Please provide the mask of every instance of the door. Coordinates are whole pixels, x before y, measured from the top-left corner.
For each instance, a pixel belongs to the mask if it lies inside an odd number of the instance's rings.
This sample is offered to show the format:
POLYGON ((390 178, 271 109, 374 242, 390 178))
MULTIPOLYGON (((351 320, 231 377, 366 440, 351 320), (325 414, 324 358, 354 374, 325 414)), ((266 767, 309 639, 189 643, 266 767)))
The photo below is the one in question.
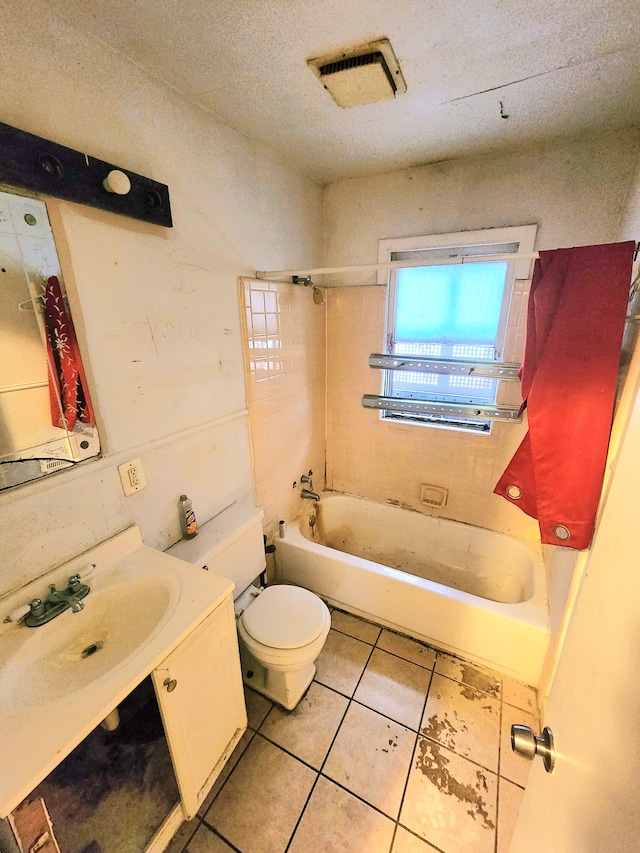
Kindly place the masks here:
POLYGON ((539 757, 534 761, 509 853, 623 853, 640 850, 640 677, 640 429, 640 401, 636 395, 631 417, 569 628, 543 722, 553 730, 558 761, 552 774, 546 773, 539 757))
POLYGON ((152 674, 186 820, 191 819, 206 796, 232 749, 247 725, 237 638, 232 599, 230 594, 171 654, 152 674))

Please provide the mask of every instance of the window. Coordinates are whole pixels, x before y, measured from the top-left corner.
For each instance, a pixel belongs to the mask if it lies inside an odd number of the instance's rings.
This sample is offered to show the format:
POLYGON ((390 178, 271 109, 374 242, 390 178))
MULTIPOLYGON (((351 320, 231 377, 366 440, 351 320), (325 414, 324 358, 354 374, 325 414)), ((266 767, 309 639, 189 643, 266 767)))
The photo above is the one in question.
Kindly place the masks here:
MULTIPOLYGON (((474 261, 473 257, 525 253, 533 251, 536 226, 519 227, 394 240, 380 240, 379 261, 407 262, 408 267, 390 270, 388 284, 386 353, 390 355, 430 357, 436 359, 503 362, 512 292, 515 279, 530 278, 531 261, 499 260, 474 261)), ((452 373, 389 369, 383 371, 383 397, 417 401, 491 406, 496 403, 497 380, 464 372, 452 373)), ((490 421, 450 413, 405 411, 385 409, 381 416, 386 419, 482 432, 490 431, 490 421)))

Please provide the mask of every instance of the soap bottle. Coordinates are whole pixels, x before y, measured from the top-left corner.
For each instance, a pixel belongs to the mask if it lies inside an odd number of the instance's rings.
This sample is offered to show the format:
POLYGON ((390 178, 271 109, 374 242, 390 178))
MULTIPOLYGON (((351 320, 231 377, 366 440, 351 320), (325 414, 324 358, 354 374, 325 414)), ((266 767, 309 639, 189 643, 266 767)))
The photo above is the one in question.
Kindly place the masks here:
POLYGON ((182 534, 184 539, 190 539, 196 536, 198 532, 198 526, 195 513, 192 506, 192 501, 184 494, 180 496, 179 505, 179 511, 182 534))

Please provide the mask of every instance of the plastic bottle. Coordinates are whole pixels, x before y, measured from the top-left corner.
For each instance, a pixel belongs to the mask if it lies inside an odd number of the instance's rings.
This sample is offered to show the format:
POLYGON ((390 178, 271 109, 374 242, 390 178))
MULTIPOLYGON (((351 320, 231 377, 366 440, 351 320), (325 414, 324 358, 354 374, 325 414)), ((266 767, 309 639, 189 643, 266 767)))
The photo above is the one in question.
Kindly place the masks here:
POLYGON ((198 526, 195 513, 192 506, 192 501, 184 494, 180 496, 179 505, 179 511, 182 534, 184 539, 190 539, 196 536, 198 532, 198 526))

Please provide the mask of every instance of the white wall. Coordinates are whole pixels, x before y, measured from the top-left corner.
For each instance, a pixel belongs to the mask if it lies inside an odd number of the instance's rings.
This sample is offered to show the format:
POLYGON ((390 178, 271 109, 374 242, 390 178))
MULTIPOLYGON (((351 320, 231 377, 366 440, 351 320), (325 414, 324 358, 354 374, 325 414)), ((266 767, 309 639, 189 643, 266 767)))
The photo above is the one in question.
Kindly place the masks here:
MULTIPOLYGON (((341 181, 331 185, 325 193, 326 265, 376 263, 378 239, 535 223, 539 225, 536 248, 549 248, 607 242, 616 239, 627 207, 627 198, 640 138, 638 130, 631 129, 589 138, 500 154, 444 162, 382 175, 341 181)), ((375 283, 374 275, 358 274, 355 282, 375 283)))
POLYGON ((165 229, 73 204, 51 201, 50 214, 92 391, 103 444, 104 458, 0 494, 0 593, 22 583, 134 522, 140 525, 145 542, 163 549, 179 538, 177 501, 181 491, 191 495, 201 523, 235 500, 252 499, 253 494, 236 278, 259 269, 312 265, 321 262, 322 188, 284 167, 270 151, 221 124, 99 42, 87 39, 38 0, 3 11, 2 86, 0 97, 0 120, 169 184, 175 228, 165 229), (123 496, 116 465, 140 455, 149 487, 128 499, 123 496))

